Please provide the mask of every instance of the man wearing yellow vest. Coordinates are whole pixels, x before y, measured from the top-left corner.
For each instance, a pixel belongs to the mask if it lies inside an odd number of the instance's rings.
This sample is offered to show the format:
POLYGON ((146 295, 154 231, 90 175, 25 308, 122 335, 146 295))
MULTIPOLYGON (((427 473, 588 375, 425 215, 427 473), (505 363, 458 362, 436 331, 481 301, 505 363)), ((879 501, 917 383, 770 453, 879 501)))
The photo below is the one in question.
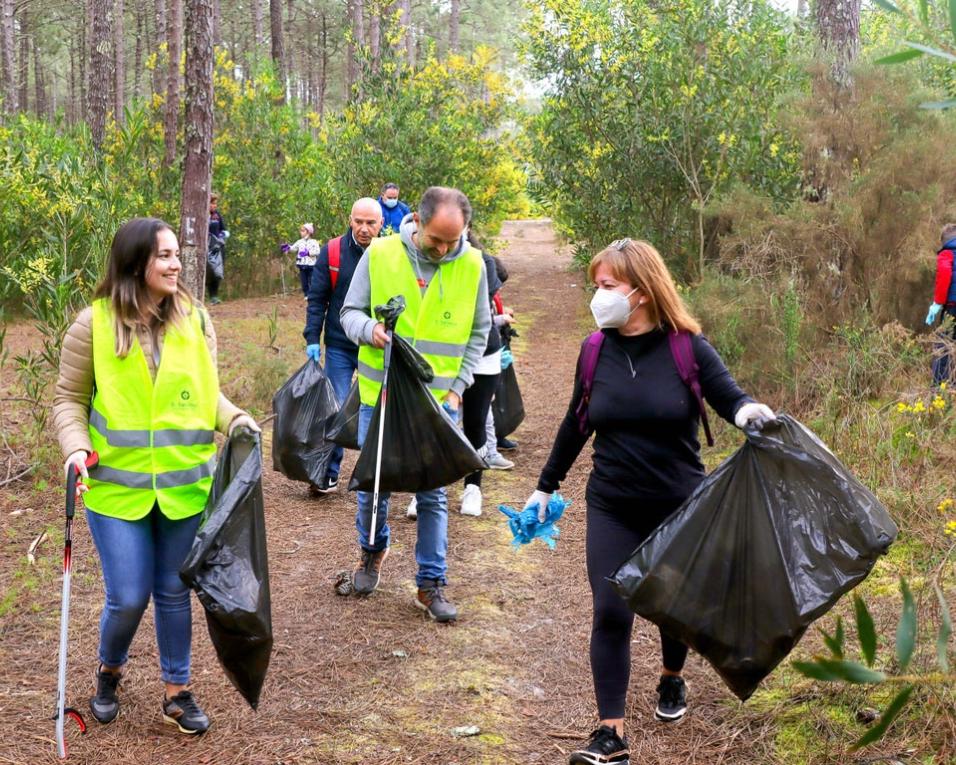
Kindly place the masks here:
MULTIPOLYGON (((431 365, 435 374, 430 390, 453 417, 457 418, 463 391, 473 383, 473 372, 484 351, 491 323, 484 266, 480 252, 470 247, 465 236, 471 217, 471 204, 465 195, 457 189, 433 186, 425 191, 416 212, 405 216, 398 233, 373 241, 357 266, 341 312, 341 324, 348 337, 360 346, 358 365, 360 396, 359 441, 363 443, 383 380, 385 343, 389 340, 384 325, 372 317, 375 306, 384 304, 393 296, 403 294, 407 305, 394 330, 414 345, 431 365)), ((445 488, 417 493, 417 540, 415 553, 418 565, 416 605, 437 621, 452 621, 458 616, 455 606, 445 597, 447 538, 447 501, 445 488)), ((368 595, 377 587, 390 540, 387 492, 380 495, 376 539, 369 539, 372 494, 359 491, 356 523, 361 551, 359 564, 353 573, 353 587, 356 594, 368 595)))

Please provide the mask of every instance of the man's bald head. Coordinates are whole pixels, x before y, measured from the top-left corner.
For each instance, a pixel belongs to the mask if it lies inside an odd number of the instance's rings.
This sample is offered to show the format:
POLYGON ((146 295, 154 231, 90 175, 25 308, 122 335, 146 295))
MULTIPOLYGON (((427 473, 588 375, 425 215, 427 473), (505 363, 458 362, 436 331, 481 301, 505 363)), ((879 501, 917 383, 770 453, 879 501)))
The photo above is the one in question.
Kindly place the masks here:
POLYGON ((353 204, 350 217, 350 225, 354 239, 362 248, 367 248, 371 242, 378 234, 382 226, 383 220, 381 208, 377 200, 367 197, 359 199, 353 204))

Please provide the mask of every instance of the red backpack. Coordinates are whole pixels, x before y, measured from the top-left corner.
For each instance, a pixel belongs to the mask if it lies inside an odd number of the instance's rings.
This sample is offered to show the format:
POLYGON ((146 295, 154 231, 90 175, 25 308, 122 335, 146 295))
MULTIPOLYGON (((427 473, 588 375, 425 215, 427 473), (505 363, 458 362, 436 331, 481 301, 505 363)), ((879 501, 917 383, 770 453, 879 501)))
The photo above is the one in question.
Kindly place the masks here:
POLYGON ((339 273, 341 252, 341 245, 343 237, 339 236, 328 241, 328 257, 330 277, 332 289, 334 292, 337 282, 339 273))
MULTIPOLYGON (((668 337, 671 353, 681 379, 690 389, 697 400, 708 446, 714 446, 698 376, 699 369, 694 356, 690 333, 686 331, 668 332, 668 337)), ((579 429, 582 434, 589 434, 590 430, 588 415, 588 411, 597 363, 604 340, 604 332, 598 331, 588 336, 582 349, 579 364, 582 389, 582 396, 576 411, 579 429)))

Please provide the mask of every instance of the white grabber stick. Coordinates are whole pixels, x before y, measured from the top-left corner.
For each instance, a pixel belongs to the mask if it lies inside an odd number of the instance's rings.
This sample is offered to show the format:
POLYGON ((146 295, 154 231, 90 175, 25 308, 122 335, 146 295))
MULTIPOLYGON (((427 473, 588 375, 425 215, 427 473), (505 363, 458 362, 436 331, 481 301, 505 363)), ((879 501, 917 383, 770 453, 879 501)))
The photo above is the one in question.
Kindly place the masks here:
MULTIPOLYGON (((63 567, 58 674, 57 704, 54 718, 56 725, 56 739, 58 755, 61 759, 67 758, 67 749, 64 734, 64 723, 66 716, 74 719, 80 730, 81 734, 85 734, 87 726, 79 711, 65 704, 69 617, 72 568, 72 530, 79 470, 74 466, 67 474, 63 567)), ((86 464, 88 468, 94 466, 99 459, 94 451, 87 457, 86 464)))
POLYGON ((383 448, 384 429, 388 394, 388 378, 392 347, 393 329, 386 328, 388 339, 385 347, 383 364, 384 368, 382 385, 381 390, 378 435, 372 505, 369 542, 370 546, 375 545, 380 488, 380 479, 383 448))

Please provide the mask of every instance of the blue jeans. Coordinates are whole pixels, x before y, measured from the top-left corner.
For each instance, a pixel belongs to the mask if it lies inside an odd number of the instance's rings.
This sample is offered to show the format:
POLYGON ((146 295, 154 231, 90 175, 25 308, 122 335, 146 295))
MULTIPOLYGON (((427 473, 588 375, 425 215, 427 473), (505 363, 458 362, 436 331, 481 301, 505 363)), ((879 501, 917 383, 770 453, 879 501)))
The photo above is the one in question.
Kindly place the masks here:
MULTIPOLYGON (((357 351, 353 352, 345 349, 332 346, 326 346, 326 353, 325 372, 337 397, 340 406, 344 404, 352 382, 353 375, 357 368, 357 351)), ((334 479, 338 477, 344 450, 341 446, 336 446, 333 450, 330 460, 327 473, 330 479, 334 479)))
POLYGON ((86 510, 87 521, 101 562, 106 596, 100 622, 99 662, 110 667, 120 667, 128 661, 128 650, 152 594, 154 601, 156 634, 163 682, 186 685, 190 678, 191 632, 190 590, 179 577, 179 570, 192 545, 202 514, 175 521, 166 518, 155 505, 150 514, 136 521, 121 520, 86 510))
MULTIPOLYGON (((418 569, 416 581, 420 587, 428 580, 437 580, 442 584, 446 584, 446 560, 448 541, 447 529, 448 519, 446 492, 445 487, 417 493, 417 538, 415 552, 418 569)), ((359 491, 358 496, 358 508, 356 523, 361 547, 366 550, 379 551, 389 546, 390 530, 387 521, 390 493, 380 493, 375 542, 370 544, 369 536, 371 521, 372 493, 359 491)), ((360 445, 364 444, 374 408, 363 404, 359 409, 358 440, 360 445)))
MULTIPOLYGON (((941 351, 945 347, 943 343, 936 343, 934 346, 934 353, 940 354, 934 358, 932 363, 933 385, 938 387, 940 383, 949 379, 951 366, 953 362, 949 355, 941 351)), ((949 315, 953 317, 954 321, 954 326, 951 340, 956 343, 956 308, 952 308, 946 307, 943 312, 944 316, 949 315)))

